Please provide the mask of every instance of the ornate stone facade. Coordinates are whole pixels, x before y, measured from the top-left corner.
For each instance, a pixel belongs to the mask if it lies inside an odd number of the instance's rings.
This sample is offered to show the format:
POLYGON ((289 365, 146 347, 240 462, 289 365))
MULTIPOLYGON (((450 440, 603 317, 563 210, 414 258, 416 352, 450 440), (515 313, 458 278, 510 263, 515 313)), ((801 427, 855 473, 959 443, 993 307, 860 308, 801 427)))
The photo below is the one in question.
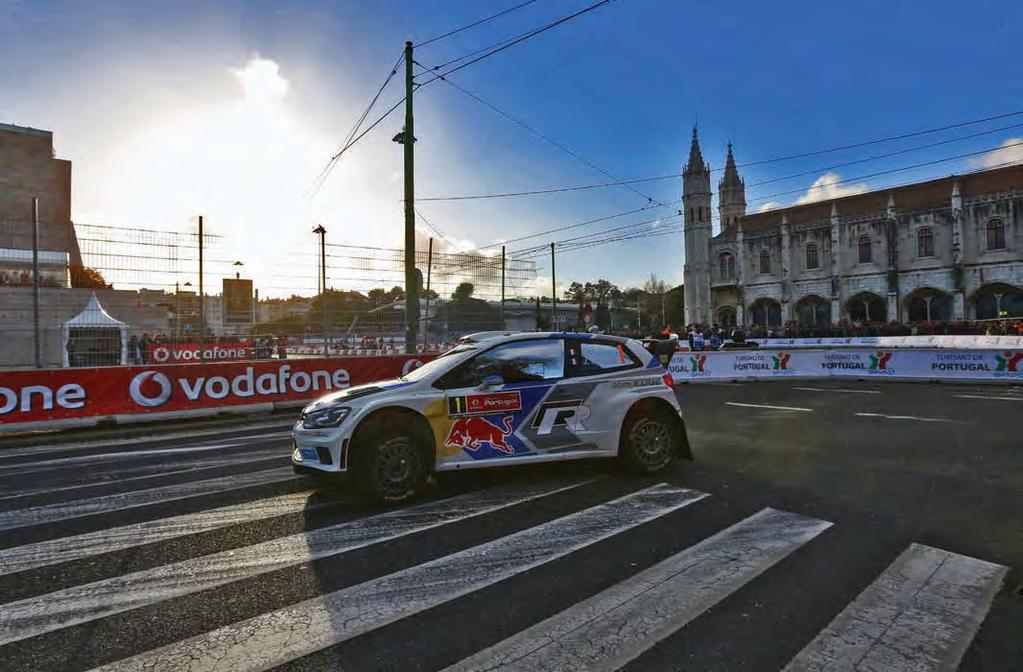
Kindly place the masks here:
POLYGON ((795 319, 804 324, 837 323, 842 320, 861 322, 979 319, 1023 316, 1023 166, 1010 166, 747 215, 744 188, 729 144, 724 174, 719 183, 719 232, 714 236, 710 219, 710 168, 703 159, 695 129, 683 178, 686 322, 778 325, 795 319))

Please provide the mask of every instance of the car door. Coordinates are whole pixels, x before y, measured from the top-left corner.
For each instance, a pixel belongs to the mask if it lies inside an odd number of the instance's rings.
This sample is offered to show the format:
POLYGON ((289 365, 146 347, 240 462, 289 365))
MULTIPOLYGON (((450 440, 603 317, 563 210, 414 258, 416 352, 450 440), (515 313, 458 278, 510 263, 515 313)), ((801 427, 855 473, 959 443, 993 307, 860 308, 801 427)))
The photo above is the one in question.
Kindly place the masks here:
POLYGON ((508 341, 486 349, 453 369, 434 384, 445 392, 447 424, 444 436, 439 442, 437 468, 443 470, 494 463, 557 460, 569 437, 556 429, 555 418, 537 412, 557 385, 565 379, 565 342, 562 338, 540 337, 508 341))
POLYGON ((612 456, 617 454, 621 426, 628 409, 635 400, 634 389, 644 378, 643 364, 624 343, 607 339, 584 337, 568 341, 566 378, 558 387, 558 394, 553 396, 552 401, 573 399, 578 406, 571 430, 577 441, 564 452, 565 459, 589 456, 612 456))

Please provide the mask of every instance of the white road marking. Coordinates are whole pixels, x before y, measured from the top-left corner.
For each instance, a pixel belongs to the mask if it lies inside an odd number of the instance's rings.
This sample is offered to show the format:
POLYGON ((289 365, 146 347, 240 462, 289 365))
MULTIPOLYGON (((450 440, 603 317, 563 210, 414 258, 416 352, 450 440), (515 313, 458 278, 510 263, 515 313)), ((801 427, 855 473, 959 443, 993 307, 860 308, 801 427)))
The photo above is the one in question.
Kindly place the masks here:
MULTIPOLYGON (((0 460, 8 457, 83 450, 100 446, 114 446, 147 445, 154 441, 163 441, 179 439, 191 439, 205 437, 215 437, 232 433, 230 439, 259 438, 264 435, 257 433, 264 429, 286 429, 293 425, 295 421, 286 422, 278 419, 270 422, 256 423, 202 430, 171 431, 165 428, 161 428, 148 435, 136 435, 131 437, 116 439, 96 439, 54 443, 5 449, 0 454, 0 460)), ((57 433, 45 438, 40 437, 40 441, 47 441, 61 438, 57 433)))
POLYGON ((675 632, 828 528, 831 523, 781 511, 765 509, 636 575, 448 668, 444 672, 467 672, 499 669, 503 672, 542 670, 616 670, 675 632))
POLYGON ((92 498, 0 512, 0 531, 21 527, 36 525, 138 507, 196 496, 228 491, 298 478, 289 466, 284 467, 196 481, 92 498))
POLYGON ((927 418, 915 416, 901 415, 893 415, 877 413, 858 412, 854 415, 862 417, 874 417, 895 420, 908 420, 924 422, 954 422, 953 420, 940 418, 927 418))
POLYGON ((180 537, 197 534, 215 529, 328 506, 333 502, 309 503, 310 491, 298 493, 263 499, 205 511, 149 521, 4 549, 0 550, 0 575, 12 573, 180 537))
POLYGON ((981 395, 952 395, 956 398, 977 399, 997 400, 1008 401, 1023 401, 1023 396, 1003 396, 981 395))
POLYGON ((115 462, 146 457, 174 456, 180 453, 203 452, 218 450, 244 448, 256 442, 261 442, 288 437, 290 433, 261 436, 257 439, 236 439, 214 444, 205 444, 196 446, 104 453, 81 456, 72 456, 39 461, 0 465, 0 472, 12 472, 22 475, 75 467, 85 464, 115 462))
POLYGON ((222 670, 265 670, 489 586, 687 506, 708 495, 665 484, 660 484, 609 502, 447 556, 186 639, 100 668, 109 672, 145 669, 149 671, 222 670))
POLYGON ((804 412, 813 412, 814 409, 795 407, 780 406, 763 404, 755 404, 735 402, 724 402, 728 405, 737 407, 770 409, 775 410, 780 410, 804 412))
MULTIPOLYGON (((4 500, 32 495, 48 494, 73 490, 121 483, 191 472, 199 470, 265 461, 276 458, 287 459, 289 454, 278 447, 257 451, 247 452, 231 457, 218 457, 177 461, 169 463, 146 464, 109 470, 105 469, 86 471, 86 476, 94 479, 65 486, 19 489, 7 489, 0 485, 0 501, 4 500)), ((9 478, 14 475, 8 475, 3 478, 9 478)))
POLYGON ((787 665, 784 672, 814 672, 828 670, 938 671, 956 669, 964 652, 980 626, 1008 569, 1003 566, 913 543, 787 665))
POLYGON ((805 387, 794 387, 793 389, 804 391, 825 392, 861 394, 867 394, 878 395, 882 393, 877 390, 865 390, 842 388, 827 388, 805 387))
POLYGON ((567 485, 539 485, 528 488, 518 486, 495 489, 432 502, 319 529, 124 575, 0 605, 0 645, 54 630, 200 591, 279 569, 330 556, 494 511, 529 500, 581 486, 583 481, 567 485))

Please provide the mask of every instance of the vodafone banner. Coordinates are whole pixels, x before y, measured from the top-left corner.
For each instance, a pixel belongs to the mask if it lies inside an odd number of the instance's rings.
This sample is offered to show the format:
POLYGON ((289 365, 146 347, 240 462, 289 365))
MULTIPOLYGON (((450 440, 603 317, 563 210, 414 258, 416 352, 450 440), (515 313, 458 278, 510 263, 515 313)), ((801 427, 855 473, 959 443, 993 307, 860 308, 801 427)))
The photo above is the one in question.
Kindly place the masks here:
POLYGON ((998 381, 1023 383, 1023 350, 935 349, 921 349, 905 350, 876 348, 868 349, 816 350, 785 351, 762 348, 754 351, 676 352, 669 364, 669 371, 675 381, 723 380, 789 377, 818 378, 855 378, 998 381))
POLYGON ((249 348, 240 343, 222 344, 214 344, 202 346, 196 343, 181 343, 177 344, 152 344, 147 347, 147 361, 158 364, 198 363, 203 361, 210 362, 245 360, 249 358, 249 348))
POLYGON ((432 359, 432 355, 369 357, 192 365, 144 366, 65 369, 40 371, 30 370, 0 373, 0 429, 13 429, 21 423, 121 415, 218 408, 314 398, 330 391, 379 380, 398 377, 432 359))

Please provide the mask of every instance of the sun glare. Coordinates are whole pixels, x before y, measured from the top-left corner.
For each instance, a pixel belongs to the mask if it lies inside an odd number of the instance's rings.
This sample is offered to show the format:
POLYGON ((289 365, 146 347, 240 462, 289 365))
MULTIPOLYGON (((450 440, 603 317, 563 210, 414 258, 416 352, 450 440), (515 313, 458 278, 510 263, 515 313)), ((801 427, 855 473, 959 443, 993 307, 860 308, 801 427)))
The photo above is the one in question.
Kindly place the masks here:
POLYGON ((234 69, 230 70, 236 77, 241 85, 247 103, 261 106, 278 104, 284 99, 290 84, 280 73, 280 67, 278 63, 272 60, 254 57, 240 70, 234 69))

